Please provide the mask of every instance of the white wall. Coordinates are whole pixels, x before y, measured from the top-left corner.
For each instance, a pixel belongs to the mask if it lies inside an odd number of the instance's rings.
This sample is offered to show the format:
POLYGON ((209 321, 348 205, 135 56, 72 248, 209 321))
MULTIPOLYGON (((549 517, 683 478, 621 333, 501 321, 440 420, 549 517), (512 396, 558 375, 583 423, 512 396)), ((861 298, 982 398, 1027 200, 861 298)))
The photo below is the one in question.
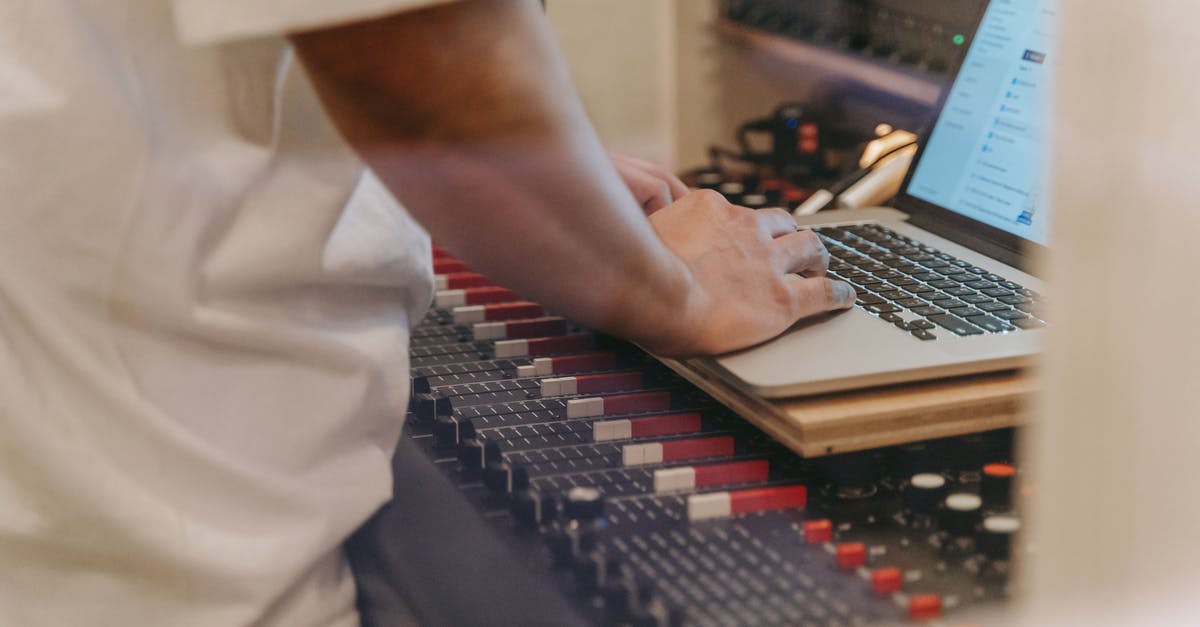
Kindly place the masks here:
POLYGON ((675 120, 676 90, 674 0, 547 0, 547 11, 584 104, 600 136, 609 147, 675 167, 675 120))

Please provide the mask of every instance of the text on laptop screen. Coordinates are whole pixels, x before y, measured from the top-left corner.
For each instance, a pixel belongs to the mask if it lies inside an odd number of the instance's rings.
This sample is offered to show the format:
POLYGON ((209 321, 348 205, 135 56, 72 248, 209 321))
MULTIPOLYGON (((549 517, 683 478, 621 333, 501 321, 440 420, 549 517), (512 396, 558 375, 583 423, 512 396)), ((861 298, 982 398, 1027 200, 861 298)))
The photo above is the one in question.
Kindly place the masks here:
POLYGON ((1048 244, 1049 210, 1045 185, 1048 167, 1045 138, 1056 27, 1056 2, 1052 0, 993 0, 984 15, 907 188, 908 194, 1042 245, 1048 244))

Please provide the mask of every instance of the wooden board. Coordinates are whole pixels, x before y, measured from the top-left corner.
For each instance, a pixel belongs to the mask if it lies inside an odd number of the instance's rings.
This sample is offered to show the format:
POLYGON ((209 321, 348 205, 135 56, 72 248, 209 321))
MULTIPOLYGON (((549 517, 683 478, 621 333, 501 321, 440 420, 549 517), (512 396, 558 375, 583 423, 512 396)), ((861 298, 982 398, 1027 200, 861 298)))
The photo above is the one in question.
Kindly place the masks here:
POLYGON ((1025 372, 1010 371, 800 398, 768 400, 735 388, 722 381, 710 378, 684 361, 663 359, 664 364, 788 447, 807 458, 1020 425, 1026 421, 1029 396, 1034 392, 1034 379, 1025 372))

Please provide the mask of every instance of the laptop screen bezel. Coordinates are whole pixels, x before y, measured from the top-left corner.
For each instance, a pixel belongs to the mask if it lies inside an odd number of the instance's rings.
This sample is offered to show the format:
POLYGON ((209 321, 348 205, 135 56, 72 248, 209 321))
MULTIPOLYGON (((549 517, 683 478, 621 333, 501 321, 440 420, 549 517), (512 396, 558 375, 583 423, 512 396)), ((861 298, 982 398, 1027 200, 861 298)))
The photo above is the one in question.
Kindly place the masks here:
POLYGON ((911 180, 927 146, 934 127, 945 106, 952 88, 958 77, 967 52, 973 44, 977 30, 991 2, 984 2, 979 10, 971 36, 964 44, 963 53, 959 55, 950 74, 953 78, 942 90, 928 123, 919 135, 917 148, 894 203, 897 208, 909 215, 909 222, 923 229, 960 244, 1026 272, 1032 273, 1029 260, 1044 255, 1048 247, 997 228, 926 200, 910 195, 908 191, 911 180))

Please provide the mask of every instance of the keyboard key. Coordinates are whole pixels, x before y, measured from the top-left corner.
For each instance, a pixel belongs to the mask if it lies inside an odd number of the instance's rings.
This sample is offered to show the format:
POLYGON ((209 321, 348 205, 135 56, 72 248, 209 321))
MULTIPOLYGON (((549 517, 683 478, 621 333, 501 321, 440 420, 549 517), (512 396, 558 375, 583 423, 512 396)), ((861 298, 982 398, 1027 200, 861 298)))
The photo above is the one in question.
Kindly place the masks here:
POLYGON ((941 308, 933 306, 925 306, 912 308, 913 312, 919 315, 926 316, 930 316, 944 313, 941 308))
POLYGON ((960 286, 944 289, 945 293, 949 294, 956 297, 960 298, 967 295, 975 294, 975 291, 965 287, 960 286))
POLYGON ((950 312, 958 316, 962 317, 979 315, 983 315, 984 312, 976 308, 968 306, 959 307, 947 308, 950 312))
POLYGON ((1007 289, 998 287, 990 287, 992 288, 982 289, 982 293, 995 298, 1000 298, 1006 296, 1010 296, 1014 295, 1013 292, 1007 289))
POLYGON ((900 322, 904 322, 903 318, 898 315, 894 313, 883 313, 879 315, 880 320, 881 319, 894 324, 900 322))
MULTIPOLYGON (((901 276, 901 273, 894 270, 888 270, 876 271, 872 271, 877 278, 884 279, 891 279, 896 278, 901 276)), ((864 267, 863 270, 871 271, 864 267)))
POLYGON ((897 271, 902 273, 911 275, 924 272, 924 269, 916 265, 909 263, 901 263, 892 265, 892 268, 897 271))
POLYGON ((1017 320, 1028 318, 1031 317, 1027 314, 1013 309, 1008 309, 1001 311, 992 311, 992 315, 999 319, 1011 322, 1017 320))
POLYGON ((905 289, 914 294, 927 294, 933 292, 934 288, 919 283, 912 285, 908 286, 907 285, 905 289))
POLYGON ((903 298, 895 301, 896 304, 906 308, 922 307, 928 304, 923 299, 915 298, 903 298))
POLYGON ((942 275, 949 275, 958 274, 962 273, 961 268, 948 264, 941 267, 931 268, 933 271, 942 275))
POLYGON ((952 258, 948 260, 950 264, 959 268, 968 268, 972 267, 970 263, 959 259, 952 258))
POLYGON ((1012 290, 1018 290, 1023 289, 1023 286, 1014 282, 1005 280, 998 283, 1003 287, 1012 290))
POLYGON ((973 324, 990 332, 995 333, 1014 330, 1014 327, 994 317, 986 315, 978 315, 965 318, 973 324))
POLYGON ((900 311, 901 309, 890 303, 882 303, 880 304, 874 304, 866 306, 865 308, 868 312, 881 314, 884 313, 888 313, 900 311))
POLYGON ((937 281, 942 279, 942 275, 932 272, 921 272, 912 275, 912 277, 918 280, 927 282, 932 281, 937 281))
POLYGON ((985 303, 979 304, 978 308, 986 312, 995 312, 999 311, 1010 310, 1009 306, 1003 303, 993 301, 985 303))
POLYGON ((1006 304, 1015 306, 1025 304, 1032 302, 1029 298, 1019 295, 1013 294, 1011 295, 998 297, 998 300, 1006 304))
MULTIPOLYGON (((865 272, 875 273, 877 276, 881 275, 885 272, 890 272, 887 267, 882 264, 875 262, 870 263, 859 266, 859 269, 865 272)), ((880 278, 885 278, 887 277, 880 276, 880 278)))
MULTIPOLYGON (((921 262, 923 266, 929 269, 933 269, 947 267, 949 264, 945 261, 939 258, 935 255, 932 259, 926 260, 921 262)), ((1009 289, 1015 289, 1014 287, 1009 289)))
POLYGON ((970 294, 959 297, 961 300, 970 304, 976 305, 989 302, 994 302, 992 298, 981 294, 970 294))
POLYGON ((956 316, 946 313, 942 313, 928 316, 928 319, 938 325, 960 336, 979 335, 984 333, 979 328, 956 316))
POLYGON ((853 282, 857 283, 856 284, 864 286, 876 285, 883 282, 881 280, 869 275, 867 275, 853 282))
POLYGON ((968 287, 979 290, 984 290, 994 288, 994 283, 984 280, 973 280, 963 283, 968 287))
POLYGON ((923 328, 918 328, 910 331, 910 334, 919 339, 926 341, 933 340, 937 339, 935 335, 928 330, 923 328))
POLYGON ((931 322, 925 319, 917 319, 919 320, 914 320, 909 323, 910 328, 915 329, 932 329, 936 326, 931 322))
POLYGON ((994 274, 989 273, 982 276, 985 279, 991 281, 995 283, 1000 283, 1005 282, 1003 278, 999 276, 994 274))
POLYGON ((860 294, 858 297, 856 302, 861 306, 866 306, 880 304, 886 302, 885 299, 877 295, 871 294, 860 294))
POLYGON ((896 289, 889 285, 883 285, 876 293, 882 298, 893 301, 905 297, 905 293, 903 291, 896 289))
POLYGON ((905 276, 901 276, 901 277, 890 279, 887 281, 893 285, 900 286, 916 285, 919 282, 909 277, 905 276))
POLYGON ((948 279, 942 279, 940 280, 932 281, 927 284, 935 288, 942 289, 958 288, 960 285, 957 281, 953 281, 948 279))
POLYGON ((866 273, 859 270, 847 270, 839 272, 839 274, 843 279, 848 280, 854 280, 868 276, 866 273))
POLYGON ((944 301, 952 301, 956 302, 953 297, 943 292, 935 292, 924 297, 928 300, 937 302, 944 301))
POLYGON ((967 273, 956 273, 958 274, 947 275, 946 278, 961 283, 966 283, 972 281, 976 279, 975 275, 967 273))
POLYGON ((983 275, 988 274, 987 270, 976 266, 972 266, 967 268, 968 272, 979 275, 983 275))
POLYGON ((1032 329, 1045 326, 1045 322, 1031 317, 1011 321, 1013 324, 1022 329, 1032 329))

